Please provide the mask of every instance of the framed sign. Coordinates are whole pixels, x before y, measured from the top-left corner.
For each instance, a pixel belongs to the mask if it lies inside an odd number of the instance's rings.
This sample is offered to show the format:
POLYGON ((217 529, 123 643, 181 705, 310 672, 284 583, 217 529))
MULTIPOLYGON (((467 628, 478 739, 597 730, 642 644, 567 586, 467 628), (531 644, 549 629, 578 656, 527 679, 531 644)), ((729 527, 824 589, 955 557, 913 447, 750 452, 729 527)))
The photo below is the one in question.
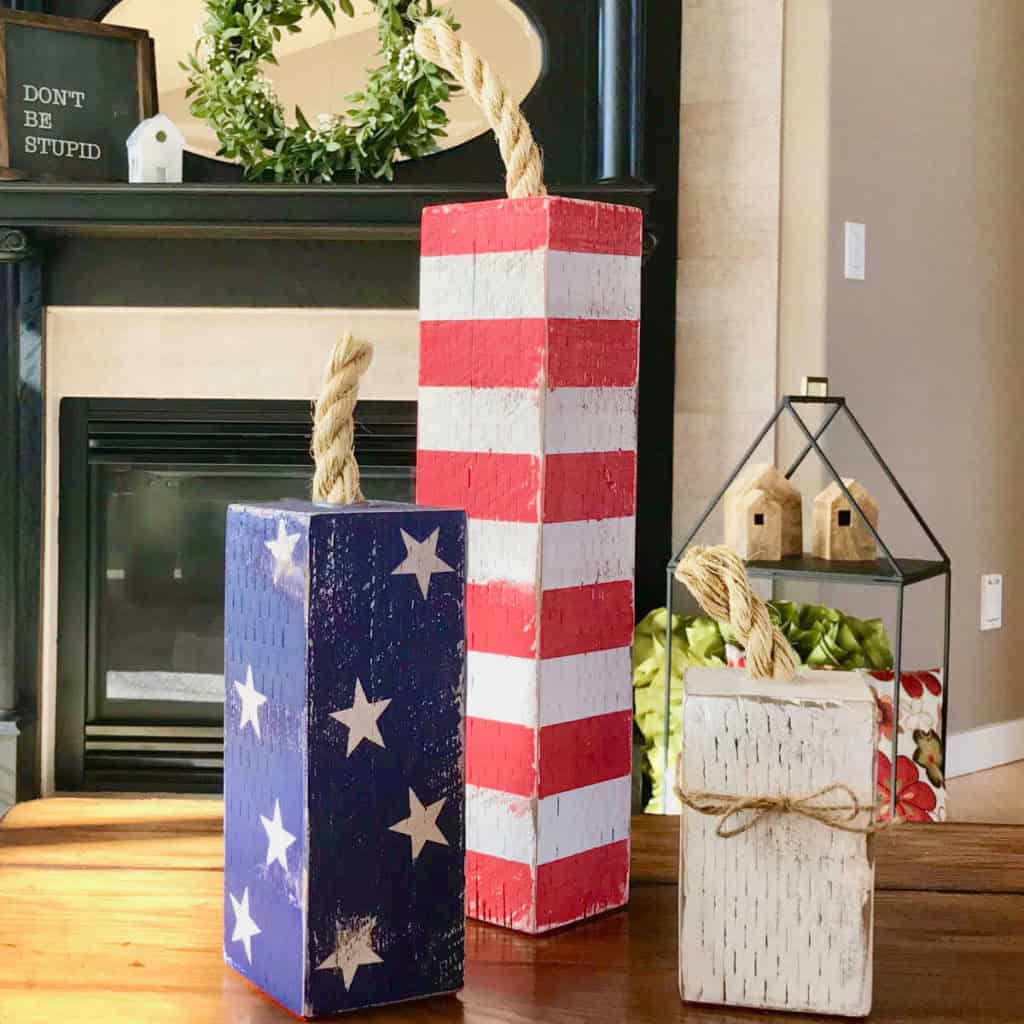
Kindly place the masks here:
POLYGON ((156 113, 156 89, 152 40, 146 31, 85 21, 0 10, 0 166, 12 176, 57 180, 128 181, 126 140, 139 121, 156 113))

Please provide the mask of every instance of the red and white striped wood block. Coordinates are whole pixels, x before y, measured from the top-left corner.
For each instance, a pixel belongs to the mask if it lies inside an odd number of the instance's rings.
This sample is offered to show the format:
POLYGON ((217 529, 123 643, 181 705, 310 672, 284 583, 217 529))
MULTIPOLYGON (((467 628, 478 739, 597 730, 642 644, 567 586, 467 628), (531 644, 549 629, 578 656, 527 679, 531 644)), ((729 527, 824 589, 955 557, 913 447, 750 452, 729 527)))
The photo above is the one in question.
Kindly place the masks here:
POLYGON ((428 208, 422 222, 420 379, 417 496, 422 503, 466 508, 469 517, 467 607, 467 912, 473 917, 535 934, 625 904, 628 895, 632 707, 631 682, 636 475, 636 396, 641 288, 642 214, 633 208, 546 197, 428 208))

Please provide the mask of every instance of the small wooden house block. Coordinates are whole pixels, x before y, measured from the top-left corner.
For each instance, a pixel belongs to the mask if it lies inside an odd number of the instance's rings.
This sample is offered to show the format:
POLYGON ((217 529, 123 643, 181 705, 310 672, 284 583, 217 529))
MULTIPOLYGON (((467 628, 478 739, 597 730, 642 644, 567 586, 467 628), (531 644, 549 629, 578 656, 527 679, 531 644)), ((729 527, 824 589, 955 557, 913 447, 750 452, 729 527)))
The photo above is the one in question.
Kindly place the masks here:
POLYGON ((632 738, 631 658, 636 500, 636 396, 641 288, 642 214, 632 208, 551 196, 428 208, 422 224, 418 501, 465 508, 469 518, 467 741, 467 911, 470 916, 530 933, 556 928, 626 903, 628 895, 632 738))
MULTIPOLYGON (((724 839, 717 834, 720 819, 685 808, 681 815, 679 984, 683 1000, 766 1009, 862 1016, 871 1009, 874 869, 872 842, 868 836, 838 830, 799 814, 770 812, 744 832, 724 839)), ((854 824, 868 825, 874 800, 877 729, 874 699, 860 673, 802 672, 795 681, 753 680, 737 669, 689 669, 686 673, 680 786, 684 792, 700 791, 734 797, 807 797, 834 783, 846 784, 868 810, 854 824)), ((750 811, 727 821, 727 830, 743 826, 750 811)), ((842 792, 822 797, 820 803, 848 801, 842 792)))
POLYGON ((768 464, 757 464, 749 467, 727 491, 724 499, 725 541, 744 560, 776 561, 802 555, 802 500, 800 492, 774 467, 768 464))
POLYGON ((226 962, 293 1012, 308 1017, 450 992, 462 987, 464 958, 464 574, 466 522, 464 512, 382 502, 340 506, 284 501, 266 505, 233 505, 228 512, 226 546, 225 647, 226 685, 224 755, 225 839, 224 954, 226 962))
MULTIPOLYGON (((874 537, 838 484, 833 482, 816 497, 814 507, 814 527, 813 554, 820 558, 839 561, 868 561, 877 558, 877 545, 874 537)), ((844 478, 844 484, 873 527, 878 529, 879 511, 877 503, 863 485, 851 478, 844 478)))
POLYGON ((166 115, 158 114, 139 123, 128 137, 127 143, 130 183, 181 183, 183 178, 183 153, 185 141, 183 134, 166 115))

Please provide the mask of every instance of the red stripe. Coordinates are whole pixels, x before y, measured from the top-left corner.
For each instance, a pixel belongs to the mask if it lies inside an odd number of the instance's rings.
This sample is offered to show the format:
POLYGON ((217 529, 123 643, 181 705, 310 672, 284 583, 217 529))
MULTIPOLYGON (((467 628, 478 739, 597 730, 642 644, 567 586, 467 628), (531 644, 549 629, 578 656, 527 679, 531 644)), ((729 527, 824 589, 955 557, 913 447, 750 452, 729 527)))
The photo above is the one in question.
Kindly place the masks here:
POLYGON ((548 362, 547 383, 549 388, 570 387, 590 387, 635 386, 637 382, 638 364, 639 325, 638 321, 550 319, 548 323, 548 362))
POLYGON ((425 257, 491 252, 533 250, 545 246, 548 235, 548 215, 542 198, 517 200, 504 200, 430 207, 423 210, 421 229, 421 255, 425 257))
POLYGON ((538 796, 542 798, 616 778, 629 775, 632 767, 632 712, 628 710, 543 727, 540 731, 538 760, 540 768, 538 796))
POLYGON ((545 457, 545 490, 543 504, 543 521, 547 523, 602 519, 634 515, 636 506, 636 453, 631 451, 556 454, 545 457))
POLYGON ((642 251, 642 213, 636 208, 556 197, 541 197, 424 208, 421 226, 421 255, 425 257, 531 250, 545 247, 562 251, 640 256, 642 251))
POLYGON ((471 387, 538 387, 542 377, 545 344, 549 322, 543 319, 533 318, 514 320, 422 321, 420 325, 420 352, 419 385, 424 386, 471 387))
MULTIPOLYGON (((633 581, 620 581, 544 591, 542 601, 541 624, 541 657, 545 659, 631 646, 634 626, 633 581)), ((467 622, 469 617, 467 597, 467 622)))
POLYGON ((428 451, 420 450, 417 454, 417 503, 422 504, 465 509, 471 518, 517 522, 537 522, 539 517, 540 461, 535 455, 518 454, 428 451))
POLYGON ((643 217, 641 211, 633 207, 553 197, 549 201, 550 211, 549 248, 557 251, 616 254, 639 257, 642 253, 642 237, 643 217))
POLYGON ((422 321, 420 325, 420 386, 480 387, 537 387, 541 384, 545 345, 547 349, 547 387, 634 387, 637 381, 639 322, 633 321, 529 318, 513 320, 422 321))
MULTIPOLYGON (((535 730, 525 726, 472 717, 466 717, 466 783, 524 796, 535 796, 537 785, 536 756, 537 747, 535 730)), ((628 774, 628 769, 618 774, 628 774)))
POLYGON ((497 581, 484 584, 467 583, 466 594, 466 611, 467 649, 475 651, 530 658, 535 656, 537 647, 536 635, 537 629, 536 592, 531 585, 497 581))
POLYGON ((495 924, 527 931, 534 931, 534 888, 531 870, 529 865, 467 850, 465 863, 466 871, 466 914, 473 918, 495 924))
POLYGON ((541 931, 565 925, 600 912, 621 906, 628 902, 630 845, 628 838, 617 842, 539 866, 537 872, 536 930, 541 931))

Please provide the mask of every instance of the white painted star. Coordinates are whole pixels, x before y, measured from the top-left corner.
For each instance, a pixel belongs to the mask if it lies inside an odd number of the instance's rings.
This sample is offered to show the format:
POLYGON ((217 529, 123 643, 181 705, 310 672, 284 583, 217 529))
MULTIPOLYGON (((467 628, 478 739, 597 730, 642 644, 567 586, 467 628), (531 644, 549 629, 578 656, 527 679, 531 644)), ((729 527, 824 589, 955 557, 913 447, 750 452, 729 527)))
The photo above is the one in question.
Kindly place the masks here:
POLYGON ((266 864, 269 865, 276 860, 287 873, 288 869, 287 851, 296 840, 295 836, 284 829, 282 821, 279 800, 275 800, 273 818, 268 818, 260 814, 260 820, 268 838, 268 846, 266 856, 266 864))
POLYGON ((264 541, 265 546, 269 549, 273 556, 274 562, 274 571, 273 580, 276 585, 283 578, 300 570, 293 560, 294 550, 300 538, 300 533, 291 534, 287 533, 284 521, 278 519, 277 528, 278 526, 277 537, 272 541, 264 541))
POLYGON ((350 756, 364 739, 383 748, 385 744, 379 729, 378 720, 391 702, 390 698, 369 702, 358 678, 355 684, 354 698, 352 706, 331 713, 330 716, 349 728, 346 757, 350 756))
POLYGON ((234 685, 242 702, 240 715, 239 730, 243 730, 247 724, 251 725, 257 737, 261 739, 261 734, 259 716, 259 710, 268 698, 256 690, 254 684, 252 668, 250 664, 247 668, 245 685, 235 680, 234 685))
POLYGON ((388 830, 410 836, 412 861, 415 862, 426 843, 431 842, 448 847, 448 842, 437 824, 437 818, 445 803, 446 797, 424 808, 414 791, 410 787, 409 792, 410 817, 391 825, 388 830))
POLYGON ((437 556, 436 550, 439 537, 439 527, 423 541, 418 541, 404 530, 400 531, 407 550, 407 555, 400 565, 392 571, 392 575, 415 575, 424 598, 428 595, 429 585, 433 574, 453 573, 454 569, 437 556))
POLYGON ((346 992, 350 989, 357 971, 362 966, 383 963, 382 959, 373 948, 372 942, 377 923, 376 917, 366 917, 352 922, 345 926, 339 923, 336 934, 335 951, 317 966, 317 970, 333 970, 341 972, 346 992))
POLYGON ((247 886, 243 891, 242 899, 238 901, 229 891, 229 895, 235 915, 235 923, 232 938, 233 942, 242 941, 248 961, 252 963, 251 939, 260 934, 261 930, 251 916, 249 908, 249 895, 247 886))

